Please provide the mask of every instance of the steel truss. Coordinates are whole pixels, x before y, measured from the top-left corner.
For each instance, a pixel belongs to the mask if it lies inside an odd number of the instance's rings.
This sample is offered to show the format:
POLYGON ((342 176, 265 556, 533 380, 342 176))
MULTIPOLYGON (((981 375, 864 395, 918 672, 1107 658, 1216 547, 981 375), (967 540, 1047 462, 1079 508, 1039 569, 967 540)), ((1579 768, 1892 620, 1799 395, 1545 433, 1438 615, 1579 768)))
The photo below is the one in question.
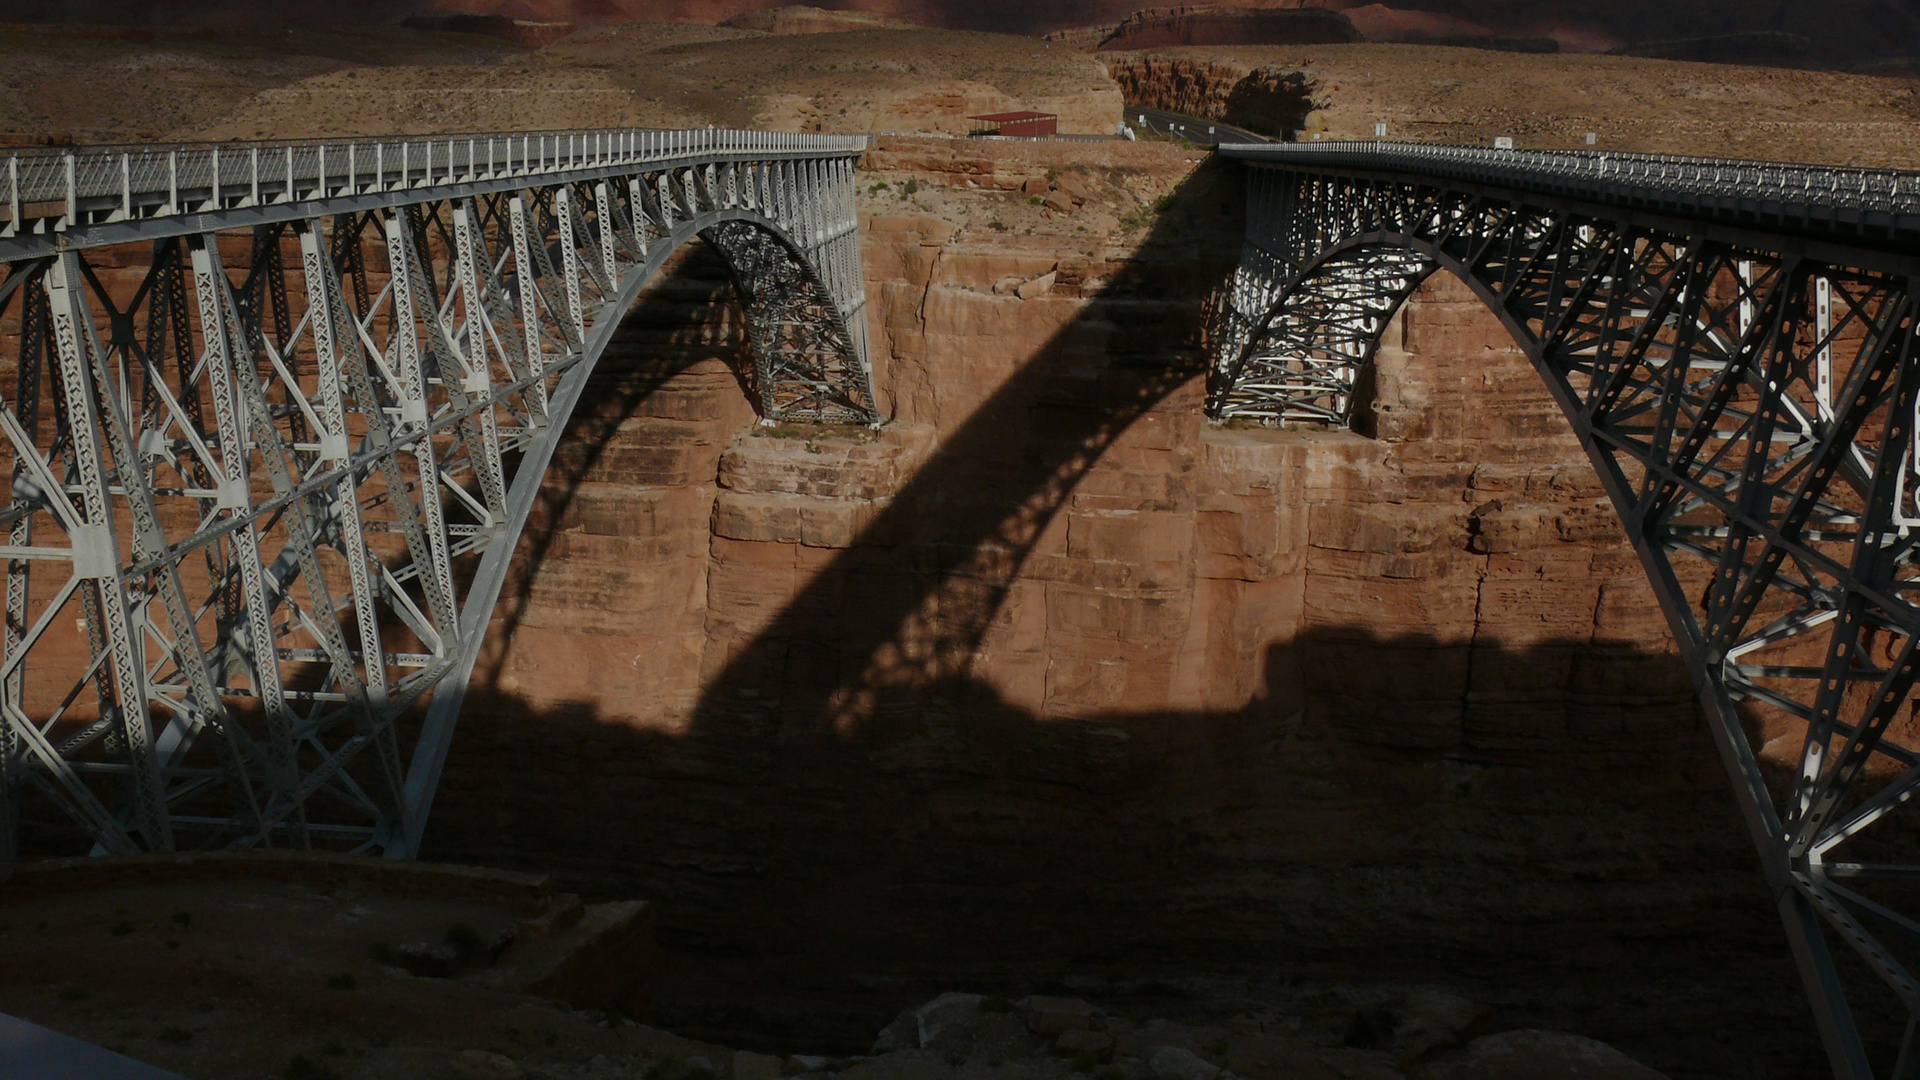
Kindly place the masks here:
POLYGON ((447 157, 444 174, 391 170, 304 189, 288 150, 284 199, 257 175, 155 203, 128 182, 125 205, 154 211, 129 217, 74 199, 47 228, 15 217, 0 302, 12 382, 0 402, 7 611, 0 650, 0 861, 16 854, 23 792, 44 794, 106 854, 191 847, 316 846, 408 856, 415 854, 482 637, 556 443, 619 319, 674 250, 698 235, 721 253, 735 277, 754 347, 748 383, 763 419, 874 422, 852 187, 863 140, 711 133, 604 133, 605 156, 560 155, 556 136, 495 136, 518 160, 447 157))
POLYGON ((1920 367, 1913 255, 1804 234, 1768 233, 1520 192, 1515 187, 1352 168, 1328 169, 1306 155, 1251 163, 1247 255, 1220 308, 1209 408, 1215 418, 1342 423, 1351 417, 1353 374, 1371 355, 1386 321, 1427 274, 1444 267, 1471 285, 1529 354, 1586 449, 1641 556, 1705 707, 1801 972, 1837 1077, 1920 1076, 1920 988, 1912 968, 1920 952, 1920 866, 1909 804, 1920 791, 1920 725, 1913 692, 1920 669, 1920 439, 1920 367), (1907 1017, 1898 1045, 1869 1053, 1847 995, 1877 980, 1843 979, 1828 946, 1838 940, 1885 988, 1862 1015, 1907 1017), (1764 765, 1760 750, 1790 745, 1797 767, 1764 765))

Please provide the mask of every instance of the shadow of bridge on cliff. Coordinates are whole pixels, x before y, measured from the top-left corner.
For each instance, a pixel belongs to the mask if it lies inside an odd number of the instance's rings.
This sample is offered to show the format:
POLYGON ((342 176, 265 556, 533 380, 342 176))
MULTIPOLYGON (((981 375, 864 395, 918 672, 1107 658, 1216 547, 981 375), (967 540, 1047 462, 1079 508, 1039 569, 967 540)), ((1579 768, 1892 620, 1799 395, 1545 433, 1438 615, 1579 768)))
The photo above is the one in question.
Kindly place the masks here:
MULTIPOLYGON (((1238 180, 1206 166, 1172 198, 1172 212, 1081 314, 959 426, 853 545, 839 552, 707 686, 686 732, 637 731, 587 707, 532 709, 497 684, 476 686, 439 792, 426 857, 538 868, 587 893, 651 898, 672 956, 661 1019, 716 1038, 854 1049, 902 1003, 945 989, 1068 989, 1094 996, 1214 993, 1205 988, 1434 982, 1496 998, 1511 1017, 1605 1038, 1679 1075, 1797 1075, 1818 1057, 1790 965, 1684 673, 1670 654, 1572 642, 1467 648, 1422 638, 1377 639, 1364 627, 1321 629, 1267 647, 1265 693, 1242 709, 1219 712, 1140 709, 1054 719, 1009 703, 969 665, 1037 540, 1108 446, 1155 407, 1199 407, 1201 301, 1238 260, 1238 180), (1647 689, 1637 703, 1598 704, 1582 695, 1579 672, 1606 666, 1647 689), (1486 678, 1527 671, 1536 695, 1502 698, 1486 678), (1394 718, 1414 708, 1438 717, 1415 739, 1394 718), (1715 1032, 1736 1031, 1737 1064, 1715 1032)), ((577 426, 587 455, 675 369, 669 365, 630 379, 577 426)), ((577 460, 556 488, 563 503, 590 466, 577 460)), ((529 599, 524 584, 506 613, 510 633, 529 599)))

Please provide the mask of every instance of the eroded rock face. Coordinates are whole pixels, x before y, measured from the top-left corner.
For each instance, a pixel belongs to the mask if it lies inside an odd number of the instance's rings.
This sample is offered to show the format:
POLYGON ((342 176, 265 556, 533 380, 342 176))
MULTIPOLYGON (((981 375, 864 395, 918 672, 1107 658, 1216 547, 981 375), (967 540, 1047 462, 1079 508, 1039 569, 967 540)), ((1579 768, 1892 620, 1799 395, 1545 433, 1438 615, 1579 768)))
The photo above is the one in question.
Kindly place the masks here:
POLYGON ((726 19, 720 25, 728 27, 774 34, 802 34, 831 33, 880 28, 900 29, 920 25, 909 20, 849 10, 829 10, 803 5, 789 5, 763 10, 744 12, 726 19))
POLYGON ((1194 55, 1171 56, 1146 54, 1109 61, 1109 73, 1120 87, 1126 101, 1236 125, 1266 135, 1287 138, 1312 126, 1311 118, 1325 105, 1315 99, 1319 81, 1297 68, 1251 66, 1194 55))
POLYGON ((495 628, 495 700, 462 721, 427 842, 435 858, 536 863, 586 891, 650 897, 667 947, 740 957, 734 993, 806 996, 816 1032, 834 1006, 862 1046, 901 1003, 893 989, 967 970, 989 980, 1124 967, 1132 979, 1246 963, 1325 978, 1487 980, 1527 1008, 1591 1011, 1599 1034, 1642 1041, 1733 1023, 1792 1062, 1807 1048, 1798 1030, 1750 1019, 1793 1010, 1785 958, 1712 748, 1652 597, 1583 456, 1525 359, 1463 285, 1434 278, 1388 331, 1364 433, 1213 428, 1201 419, 1199 300, 1238 255, 1237 184, 1163 146, 1060 146, 897 140, 876 148, 862 203, 877 377, 891 424, 880 432, 758 429, 728 373, 721 292, 684 285, 679 316, 656 307, 627 364, 606 367, 599 457, 577 456, 579 481, 529 538, 528 579, 495 628), (1026 185, 1081 167, 1085 199, 1069 214, 1032 204, 1026 185), (638 400, 624 389, 673 349, 702 359, 638 400), (1654 970, 1694 988, 1631 1008, 1611 1005, 1654 970), (1025 298, 996 284, 1052 274, 1051 289, 1025 298), (1121 223, 1158 202, 1153 226, 1121 223))
POLYGON ((1049 35, 1049 39, 1100 52, 1175 46, 1214 45, 1323 44, 1364 40, 1361 33, 1344 13, 1329 8, 1306 6, 1247 9, 1233 6, 1206 4, 1149 9, 1136 12, 1116 24, 1064 31, 1049 35))
MULTIPOLYGON (((1375 42, 1295 48, 1276 46, 1181 48, 1098 53, 1129 103, 1164 108, 1285 137, 1370 140, 1381 122, 1392 140, 1487 146, 1502 135, 1537 149, 1582 147, 1590 131, 1603 149, 1897 168, 1912 160, 1918 147, 1911 96, 1885 92, 1883 80, 1835 72, 1795 72, 1653 60, 1630 56, 1569 56, 1540 51, 1569 42, 1517 32, 1479 32, 1441 20, 1418 30, 1422 39, 1522 51, 1496 56, 1477 50, 1375 42)), ((1365 7, 1348 12, 1361 22, 1365 7)))

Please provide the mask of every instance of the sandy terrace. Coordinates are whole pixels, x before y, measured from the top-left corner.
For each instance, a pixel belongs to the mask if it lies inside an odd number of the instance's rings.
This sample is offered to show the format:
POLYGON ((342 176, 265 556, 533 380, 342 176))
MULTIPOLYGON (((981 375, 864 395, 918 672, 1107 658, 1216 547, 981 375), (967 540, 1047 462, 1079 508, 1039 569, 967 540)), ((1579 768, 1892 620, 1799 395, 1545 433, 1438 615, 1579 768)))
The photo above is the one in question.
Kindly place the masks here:
POLYGON ((1112 55, 1105 59, 1133 98, 1193 107, 1210 95, 1223 102, 1237 82, 1253 71, 1303 72, 1313 81, 1312 96, 1319 107, 1304 125, 1331 138, 1371 138, 1375 122, 1387 122, 1390 137, 1414 141, 1487 145, 1498 135, 1512 136, 1521 147, 1581 146, 1587 131, 1597 132, 1601 148, 1911 168, 1920 162, 1920 89, 1912 81, 1824 72, 1685 63, 1599 55, 1495 54, 1477 50, 1425 46, 1358 44, 1299 47, 1190 48, 1112 55))
POLYGON ((1026 107, 1058 112, 1063 131, 1110 132, 1119 114, 1120 96, 1098 62, 1082 54, 1027 38, 942 31, 874 31, 796 36, 769 36, 709 28, 671 29, 641 24, 597 29, 510 64, 415 67, 404 71, 335 71, 259 93, 217 121, 189 132, 203 138, 343 135, 376 131, 431 132, 635 124, 666 126, 731 126, 830 132, 935 131, 959 134, 971 129, 967 115, 1026 107))

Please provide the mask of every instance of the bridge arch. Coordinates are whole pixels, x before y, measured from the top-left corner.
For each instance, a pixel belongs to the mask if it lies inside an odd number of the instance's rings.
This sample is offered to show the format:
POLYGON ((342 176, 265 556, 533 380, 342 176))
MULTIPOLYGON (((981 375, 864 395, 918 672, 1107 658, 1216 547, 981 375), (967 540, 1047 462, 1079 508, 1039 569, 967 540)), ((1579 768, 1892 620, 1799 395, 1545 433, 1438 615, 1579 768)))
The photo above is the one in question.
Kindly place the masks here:
POLYGON ((1900 883, 1920 876, 1900 811, 1920 789, 1920 744, 1911 729, 1920 659, 1920 504, 1920 455, 1914 434, 1920 377, 1912 237, 1920 200, 1900 195, 1901 175, 1619 155, 1531 154, 1364 145, 1228 151, 1250 163, 1248 233, 1242 263, 1220 306, 1206 408, 1215 419, 1340 425, 1353 420, 1356 383, 1393 314, 1436 269, 1454 273, 1497 315, 1541 376, 1591 461, 1638 554, 1699 693, 1839 1077, 1910 1076, 1920 1064, 1915 1022, 1893 1048, 1869 1048, 1849 998, 1829 945, 1852 950, 1899 1013, 1920 1018, 1920 985, 1912 975, 1920 929, 1900 883), (1869 211, 1851 193, 1883 193, 1869 211))
POLYGON ((406 835, 389 843, 389 854, 411 856, 417 853, 430 807, 497 599, 560 441, 625 312, 631 310, 676 254, 697 239, 711 245, 726 265, 746 313, 753 364, 744 381, 762 423, 784 418, 862 420, 875 416, 870 381, 860 410, 828 411, 814 386, 794 387, 775 370, 780 358, 829 356, 839 360, 845 369, 860 370, 862 359, 845 313, 831 302, 820 274, 801 245, 781 223, 754 209, 733 208, 707 212, 675 225, 649 245, 647 257, 609 301, 584 343, 584 360, 560 379, 551 400, 548 421, 553 437, 541 441, 523 459, 507 503, 508 517, 501 532, 482 556, 470 586, 460 660, 435 690, 422 727, 407 785, 409 813, 406 835))
POLYGON ((326 846, 407 856, 416 850, 462 699, 506 572, 558 443, 621 319, 667 262, 697 236, 720 252, 742 300, 754 361, 743 377, 761 418, 874 422, 852 184, 862 139, 737 132, 618 132, 458 137, 402 142, 27 155, 11 164, 13 220, 0 224, 0 316, 17 328, 16 380, 0 391, 0 449, 8 460, 5 622, 0 665, 0 860, 13 855, 21 790, 39 789, 106 853, 197 846, 326 846), (150 240, 147 253, 95 258, 96 248, 150 240), (21 218, 22 207, 50 209, 59 221, 21 218), (401 733, 425 709, 410 753, 401 733))

